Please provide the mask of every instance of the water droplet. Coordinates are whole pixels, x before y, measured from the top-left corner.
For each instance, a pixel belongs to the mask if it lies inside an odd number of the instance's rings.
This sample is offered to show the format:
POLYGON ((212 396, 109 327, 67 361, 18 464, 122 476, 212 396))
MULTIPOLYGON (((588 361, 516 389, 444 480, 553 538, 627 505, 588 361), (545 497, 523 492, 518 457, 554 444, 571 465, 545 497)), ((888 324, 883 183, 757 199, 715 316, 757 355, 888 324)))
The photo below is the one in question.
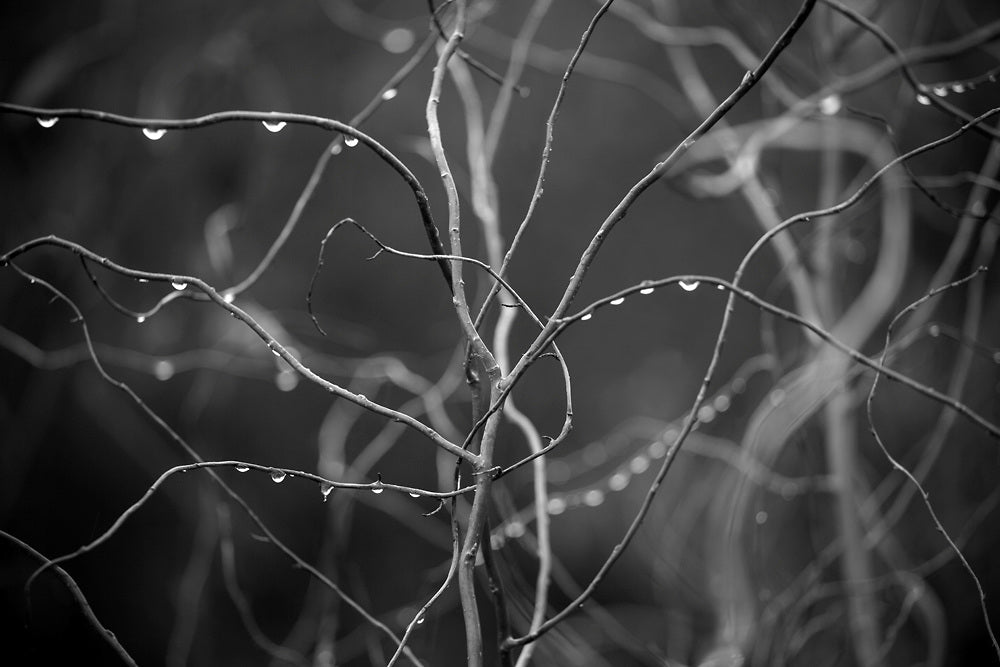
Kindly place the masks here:
POLYGON ((509 538, 515 539, 521 537, 525 534, 525 527, 523 523, 519 521, 511 521, 505 526, 504 531, 505 535, 509 538))
POLYGON ((141 315, 136 318, 137 323, 141 324, 145 322, 146 320, 146 316, 142 315, 141 315))
POLYGON ((565 500, 561 498, 550 498, 547 504, 547 510, 549 514, 554 515, 562 514, 567 509, 567 504, 565 500))
POLYGON ((715 419, 716 415, 715 409, 709 405, 704 405, 699 408, 697 415, 698 420, 703 423, 709 423, 715 419))
POLYGON ((39 125, 43 128, 50 128, 54 126, 58 122, 59 118, 55 117, 51 117, 45 118, 39 117, 35 119, 39 125))
POLYGON ((915 97, 917 102, 922 105, 930 105, 930 99, 927 95, 919 94, 915 97))
POLYGON ((836 94, 832 94, 820 100, 819 109, 821 113, 828 116, 832 116, 839 112, 842 106, 842 102, 840 96, 836 94))
POLYGON ((358 401, 363 402, 367 401, 367 397, 363 394, 357 394, 357 397, 358 401))
POLYGON ((731 383, 731 389, 733 393, 738 394, 743 393, 746 388, 746 382, 744 378, 735 378, 731 383))
POLYGON ((724 394, 720 394, 714 399, 713 404, 714 407, 717 412, 724 412, 728 410, 731 406, 731 400, 728 396, 724 394))
POLYGON ((646 471, 649 466, 649 459, 643 455, 639 455, 632 459, 629 464, 629 468, 633 474, 640 474, 646 471))
POLYGON ((162 128, 143 128, 142 132, 148 139, 152 141, 156 141, 162 138, 166 134, 166 129, 162 128))
POLYGON ((930 326, 928 332, 930 336, 935 338, 940 335, 940 327, 936 324, 930 326))
POLYGON ((248 472, 250 469, 250 467, 246 465, 243 464, 239 464, 235 466, 236 471, 242 473, 248 472))
POLYGON ((958 94, 964 93, 966 91, 966 87, 960 83, 956 83, 951 86, 952 92, 958 94))
POLYGON ((648 452, 650 457, 657 459, 664 457, 667 452, 667 444, 660 440, 658 440, 651 443, 648 448, 648 452))
POLYGON ((421 497, 421 494, 412 492, 411 491, 408 495, 412 498, 417 498, 421 497))
POLYGON ((320 491, 323 497, 323 501, 326 502, 328 498, 334 489, 334 485, 328 482, 321 482, 320 487, 320 491))
POLYGON ((138 281, 140 283, 149 283, 149 280, 144 278, 139 278, 138 281))
POLYGON ((382 47, 388 52, 396 54, 402 54, 409 50, 415 42, 415 36, 412 30, 398 27, 390 30, 383 34, 381 41, 382 47))
POLYGON ((716 289, 720 291, 723 291, 727 288, 725 286, 721 284, 717 284, 716 287, 716 289))
POLYGON ((224 302, 228 304, 232 304, 236 296, 231 292, 225 292, 222 296, 224 302))
POLYGON ((379 487, 374 487, 371 489, 373 494, 377 494, 375 495, 383 493, 384 489, 379 487))
POLYGON ((269 348, 274 356, 279 357, 280 357, 280 352, 269 344, 269 348))
POLYGON ((338 155, 342 152, 343 148, 342 144, 338 142, 331 145, 330 152, 333 155, 338 155))
POLYGON ((273 469, 270 474, 272 480, 276 483, 281 483, 285 480, 287 475, 284 471, 273 469))
POLYGON ((359 138, 352 136, 346 136, 344 140, 344 144, 349 148, 357 146, 359 142, 359 138))
POLYGON ((398 94, 398 90, 394 88, 391 88, 384 91, 381 96, 381 100, 388 101, 394 99, 398 94))
POLYGON ((630 480, 630 474, 625 471, 619 471, 611 476, 608 481, 608 486, 611 491, 620 491, 627 487, 630 480))
POLYGON ((934 94, 939 97, 943 97, 947 96, 949 91, 947 87, 943 86, 937 86, 932 89, 934 94))
POLYGON ((784 390, 779 388, 780 389, 774 389, 769 395, 769 400, 772 406, 776 407, 780 405, 785 399, 786 394, 784 390))
POLYGON ((611 301, 610 303, 612 306, 616 306, 620 305, 624 303, 625 299, 624 297, 620 297, 611 301))
POLYGON ((768 519, 768 513, 762 510, 757 512, 755 516, 755 520, 758 525, 763 525, 768 519))
POLYGON ((183 282, 171 282, 171 286, 172 286, 174 290, 180 291, 184 290, 187 286, 187 284, 183 282))
POLYGON ((593 315, 593 312, 589 312, 584 315, 581 318, 582 321, 586 321, 592 319, 593 315))
POLYGON ((690 292, 695 290, 700 286, 700 281, 687 282, 683 281, 679 281, 679 286, 684 290, 690 292))
POLYGON ((426 615, 422 614, 416 619, 416 624, 419 625, 423 624, 425 621, 425 616, 426 615))
POLYGON ((288 124, 284 121, 262 121, 263 126, 270 132, 275 133, 280 132, 288 124))
POLYGON ((593 489, 586 492, 583 497, 583 503, 591 507, 595 507, 601 505, 605 499, 605 495, 603 491, 598 489, 593 489))
POLYGON ((640 294, 643 295, 648 295, 653 293, 655 288, 649 287, 640 290, 640 294))
POLYGON ((154 366, 154 374, 157 379, 163 381, 169 380, 175 374, 175 368, 173 363, 168 360, 158 360, 154 366))
POLYGON ((278 389, 283 392, 288 392, 294 390, 299 383, 299 375, 293 371, 283 370, 276 373, 275 382, 278 389))

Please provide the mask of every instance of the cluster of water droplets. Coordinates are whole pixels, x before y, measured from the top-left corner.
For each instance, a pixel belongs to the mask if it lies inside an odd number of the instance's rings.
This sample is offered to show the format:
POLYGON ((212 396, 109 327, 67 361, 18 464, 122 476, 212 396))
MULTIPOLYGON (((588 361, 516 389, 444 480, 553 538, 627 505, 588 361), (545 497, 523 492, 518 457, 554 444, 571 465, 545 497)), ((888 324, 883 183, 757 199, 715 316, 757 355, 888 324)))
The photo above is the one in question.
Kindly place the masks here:
POLYGON ((931 96, 943 98, 951 94, 962 94, 974 90, 978 85, 996 83, 1000 75, 1000 68, 995 68, 982 75, 967 79, 922 85, 915 99, 919 104, 927 106, 931 104, 931 96))
MULTIPOLYGON (((606 502, 610 494, 623 491, 637 478, 653 468, 653 463, 666 458, 680 434, 680 421, 667 426, 657 437, 629 455, 599 482, 568 491, 552 494, 548 500, 546 509, 550 515, 559 515, 571 509, 598 507, 606 502)), ((550 484, 560 484, 604 464, 613 454, 617 446, 613 435, 611 440, 593 442, 577 454, 549 461, 547 471, 550 484)), ((732 407, 734 396, 746 391, 746 377, 738 376, 705 402, 698 411, 695 428, 713 421, 732 407)), ((530 510, 524 510, 493 531, 490 544, 497 550, 509 539, 516 539, 525 533, 525 521, 534 513, 530 510)), ((784 396, 773 395, 770 400, 781 402, 784 396)), ((766 512, 762 519, 758 517, 759 522, 766 521, 766 512)))

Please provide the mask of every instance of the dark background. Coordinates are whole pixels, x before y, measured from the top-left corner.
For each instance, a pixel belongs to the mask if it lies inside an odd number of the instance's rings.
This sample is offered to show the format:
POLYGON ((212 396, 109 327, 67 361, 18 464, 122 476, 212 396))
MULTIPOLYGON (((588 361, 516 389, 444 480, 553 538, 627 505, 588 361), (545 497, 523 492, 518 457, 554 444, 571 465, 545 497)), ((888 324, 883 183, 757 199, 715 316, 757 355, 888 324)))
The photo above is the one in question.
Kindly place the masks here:
MULTIPOLYGON (((379 41, 393 27, 426 34, 426 10, 420 3, 380 2, 354 7, 325 3, 5 3, 0 10, 0 100, 44 107, 84 107, 143 117, 184 118, 229 109, 302 112, 348 121, 408 57, 388 52, 379 41)), ((256 123, 229 123, 146 140, 139 130, 67 118, 46 131, 28 117, 3 114, 0 118, 0 249, 49 233, 73 240, 128 267, 198 276, 219 288, 241 280, 261 259, 287 217, 330 135, 316 128, 290 126, 273 135, 256 123)), ((165 469, 188 461, 124 394, 102 380, 82 346, 82 331, 67 307, 8 268, 0 276, 0 526, 49 557, 66 553, 101 534, 165 469)), ((396 248, 427 251, 410 190, 372 153, 355 147, 336 155, 294 234, 262 279, 237 302, 319 373, 393 407, 413 394, 366 374, 356 361, 387 354, 434 382, 453 362, 460 333, 436 265, 385 256, 366 262, 374 247, 345 228, 330 243, 313 302, 327 338, 313 328, 304 302, 321 240, 332 223, 350 215, 396 248)), ((18 263, 70 295, 83 312, 101 360, 204 456, 315 471, 324 425, 347 423, 325 393, 303 381, 287 392, 275 385, 282 370, 260 340, 221 310, 181 298, 141 325, 110 308, 70 253, 49 248, 31 252, 18 263), (173 376, 157 380, 156 363, 173 363, 173 376)), ((559 122, 545 194, 510 272, 513 284, 539 314, 551 312, 592 233, 631 185, 701 120, 681 95, 663 49, 613 12, 599 26, 587 52, 631 66, 614 81, 602 80, 591 60, 572 81, 559 122)), ((227 592, 215 549, 217 492, 203 472, 173 477, 107 545, 66 565, 103 621, 141 664, 160 664, 176 652, 179 617, 196 625, 188 654, 190 664, 264 664, 270 658, 250 640, 227 592), (192 584, 201 594, 196 607, 179 602, 192 584)), ((570 330, 560 342, 573 373, 576 426, 563 451, 578 478, 552 487, 558 493, 598 484, 650 440, 636 435, 636 419, 664 425, 691 404, 716 335, 725 294, 704 287, 690 294, 674 288, 570 330), (606 454, 586 457, 593 441, 606 454)), ((665 657, 689 663, 707 646, 716 623, 693 538, 720 464, 684 454, 637 544, 598 589, 593 608, 610 611, 620 626, 588 609, 543 643, 538 664, 656 664, 665 657)), ((291 478, 278 487, 263 475, 222 472, 275 532, 309 562, 319 562, 326 530, 334 579, 396 630, 439 583, 449 554, 446 512, 424 519, 427 501, 337 492, 324 505, 314 484, 291 478), (339 501, 354 512, 333 529, 328 509, 339 501)), ((578 306, 644 279, 688 273, 728 276, 761 232, 742 198, 700 199, 665 181, 646 192, 604 247, 577 300, 578 306)), ((494 170, 505 238, 509 240, 527 208, 559 75, 597 5, 557 1, 544 21, 522 82, 532 94, 514 102, 494 170)), ((0 636, 25 665, 95 656, 94 665, 114 662, 55 576, 41 576, 26 599, 21 586, 37 562, 7 543, 0 545, 0 636)), ((997 443, 959 419, 927 485, 944 525, 958 535, 977 516, 962 544, 997 616, 996 517, 997 443)), ((308 578, 232 510, 238 579, 264 634, 282 643, 308 608, 308 578)), ((896 367, 942 390, 961 345, 979 345, 963 398, 971 408, 997 423, 997 280, 991 272, 977 342, 922 336, 897 359, 896 367)), ((747 417, 781 373, 803 360, 797 330, 740 304, 718 377, 725 383, 746 359, 765 350, 761 326, 774 330, 779 352, 770 376, 755 375, 728 413, 699 431, 702 444, 738 442, 747 417)), ((651 477, 647 471, 598 508, 574 509, 554 519, 554 548, 567 578, 586 583, 621 535, 651 477)), ((432 63, 426 59, 363 128, 403 159, 426 187, 440 228, 447 220, 444 193, 428 156, 424 110, 432 63)), ((760 527, 754 567, 790 576, 831 538, 828 497, 796 497, 786 520, 760 527)), ((870 35, 857 38, 839 63, 822 62, 819 46, 831 19, 822 6, 774 69, 799 96, 885 57, 870 35)), ((889 3, 878 20, 903 47, 948 40, 1000 16, 982 3, 889 3)), ((955 558, 925 576, 945 615, 950 665, 990 652, 975 589, 955 558)), ((844 100, 855 108, 890 118, 897 146, 909 149, 953 130, 955 120, 918 105, 897 74, 844 100)), ((680 3, 685 25, 725 25, 762 55, 796 9, 784 0, 747 8, 736 2, 680 3)), ((913 253, 899 308, 924 293, 953 236, 956 220, 914 190, 913 253)), ((920 444, 941 408, 897 386, 884 385, 876 416, 889 449, 904 454, 920 444)), ((760 170, 785 216, 817 206, 817 155, 768 152, 760 170)), ((867 274, 877 245, 877 199, 873 195, 840 219, 836 238, 856 252, 837 267, 846 303, 867 274)), ((450 594, 411 642, 427 665, 461 664, 465 655, 456 597, 450 594)), ((522 3, 497 3, 463 44, 472 54, 500 72, 525 12, 522 3)), ((429 443, 407 432, 369 473, 399 484, 436 487, 436 456, 429 443)), ((543 434, 556 434, 564 416, 563 389, 556 364, 542 361, 515 396, 543 434)), ((978 172, 989 141, 970 135, 912 163, 922 177, 978 172)), ((893 536, 914 567, 945 548, 922 506, 915 502, 893 536)), ((385 650, 352 612, 341 611, 337 664, 367 664, 385 650)), ((455 89, 447 83, 440 111, 446 144, 463 193, 467 193, 464 124, 455 89)), ((925 82, 971 77, 997 65, 997 50, 989 46, 915 71, 925 82)), ((719 99, 737 86, 745 70, 714 45, 693 52, 719 99)), ((852 665, 842 618, 790 660, 852 665)), ((148 308, 169 290, 94 269, 104 290, 133 309, 148 308)), ((791 304, 780 264, 765 251, 748 272, 746 287, 786 307, 791 304)), ((535 568, 524 548, 509 545, 501 552, 519 604, 530 604, 535 568)), ((794 441, 789 470, 819 472, 823 467, 818 428, 806 427, 794 441)), ((729 116, 733 124, 774 115, 782 108, 759 86, 729 116)), ((385 424, 373 415, 357 415, 342 458, 350 464, 385 424)), ((903 623, 893 660, 919 662, 928 630, 913 620, 903 623)), ((531 507, 528 468, 504 480, 501 506, 531 507)), ((957 290, 942 297, 933 319, 943 327, 961 325, 967 293, 957 290)), ((858 474, 873 484, 891 471, 868 437, 858 474)), ((954 101, 975 115, 1000 100, 993 84, 954 101)), ((526 454, 519 435, 504 429, 499 459, 508 464, 526 454)), ((465 390, 460 386, 446 408, 460 430, 470 423, 465 390)), ((465 252, 485 257, 467 199, 465 252)), ((954 207, 963 207, 969 182, 960 179, 939 194, 954 207)), ((530 342, 534 329, 521 317, 512 336, 515 354, 530 342)), ((489 110, 498 87, 478 74, 475 82, 489 110)), ((898 593, 884 593, 884 624, 899 610, 898 593)), ((864 166, 846 159, 847 182, 864 166)), ((884 327, 864 351, 877 352, 884 327)))

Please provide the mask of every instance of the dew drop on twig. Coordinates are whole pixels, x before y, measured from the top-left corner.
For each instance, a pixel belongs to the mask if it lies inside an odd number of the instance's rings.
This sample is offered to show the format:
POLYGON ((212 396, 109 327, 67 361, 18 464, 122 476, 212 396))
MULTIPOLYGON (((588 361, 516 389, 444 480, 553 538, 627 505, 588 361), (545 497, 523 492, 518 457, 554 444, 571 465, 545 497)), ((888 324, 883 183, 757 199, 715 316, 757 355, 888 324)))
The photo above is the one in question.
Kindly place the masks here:
POLYGON ((562 498, 551 498, 547 504, 547 510, 549 514, 554 515, 562 514, 567 509, 567 502, 562 498))
POLYGON ((299 375, 293 371, 283 370, 276 373, 275 382, 278 389, 283 392, 289 392, 295 389, 299 383, 299 375))
POLYGON ((180 291, 184 290, 187 286, 187 284, 183 282, 171 282, 171 286, 172 286, 174 290, 180 291))
POLYGON ((398 90, 394 88, 391 88, 384 91, 381 96, 381 99, 385 101, 389 101, 395 98, 398 94, 398 90))
POLYGON ((608 486, 611 491, 620 491, 626 488, 630 479, 630 475, 624 471, 619 471, 611 476, 608 481, 608 486))
POLYGON ((919 94, 915 97, 917 102, 922 105, 930 105, 930 99, 927 95, 919 94))
POLYGON ((639 455, 632 459, 629 464, 629 468, 633 474, 640 474, 646 471, 649 466, 649 459, 643 455, 639 455))
POLYGON ((240 464, 235 466, 236 471, 242 473, 248 472, 250 470, 249 466, 242 464, 240 464))
POLYGON ((228 304, 232 304, 235 298, 234 293, 230 292, 225 292, 222 297, 224 302, 228 304))
POLYGON ((515 539, 521 537, 525 534, 525 527, 523 523, 519 521, 511 521, 505 526, 504 531, 505 535, 509 538, 515 539))
POLYGON ((615 299, 610 302, 610 305, 615 306, 621 305, 625 301, 625 297, 620 297, 615 299))
POLYGON ((372 493, 376 494, 377 495, 383 493, 384 489, 379 487, 375 487, 371 489, 372 493))
POLYGON ((348 147, 354 147, 358 145, 359 141, 358 137, 350 136, 346 136, 344 140, 344 144, 348 147))
POLYGON ((147 138, 152 141, 156 141, 162 138, 166 133, 166 129, 162 128, 143 128, 142 132, 145 136, 147 138))
POLYGON ((943 97, 947 96, 949 91, 947 87, 943 86, 938 86, 933 88, 933 93, 939 97, 943 97))
POLYGON ((648 295, 653 293, 654 292, 654 288, 650 287, 646 287, 648 288, 641 289, 640 292, 641 295, 648 295))
POLYGON ((145 322, 146 320, 146 316, 142 315, 141 315, 136 318, 137 323, 141 324, 145 322))
POLYGON ((275 133, 280 132, 288 124, 284 121, 262 121, 263 126, 270 132, 275 133))
POLYGON ((595 507, 600 505, 604 502, 605 498, 604 492, 598 489, 593 489, 586 492, 583 497, 583 503, 591 507, 595 507))
POLYGON ((412 498, 419 498, 421 494, 412 492, 411 491, 408 495, 412 498))
POLYGON ((157 379, 161 381, 169 380, 175 373, 175 368, 173 363, 169 360, 161 359, 154 366, 154 374, 157 379))
POLYGON ((323 502, 327 501, 334 488, 334 485, 328 482, 321 482, 320 487, 320 491, 323 498, 323 502))
POLYGON ((415 42, 415 36, 413 31, 407 28, 398 27, 400 28, 394 28, 384 33, 381 39, 381 45, 388 52, 396 54, 402 54, 409 50, 415 42))
POLYGON ((678 283, 681 288, 686 291, 691 292, 697 289, 700 285, 700 281, 687 282, 683 281, 679 281, 678 283))
POLYGON ((270 474, 272 480, 276 483, 281 483, 285 480, 287 475, 284 471, 273 469, 270 474))
POLYGON ((842 104, 840 96, 836 94, 831 94, 821 100, 819 104, 819 109, 822 114, 829 116, 834 115, 840 111, 842 104))
POLYGON ((661 440, 658 440, 651 443, 648 448, 649 456, 656 459, 662 458, 667 452, 667 444, 661 440))
POLYGON ((588 313, 587 313, 581 317, 581 321, 586 321, 592 319, 594 313, 590 312, 588 313))
POLYGON ((39 125, 43 128, 51 128, 58 122, 59 118, 55 117, 51 117, 45 118, 39 117, 35 119, 39 125))

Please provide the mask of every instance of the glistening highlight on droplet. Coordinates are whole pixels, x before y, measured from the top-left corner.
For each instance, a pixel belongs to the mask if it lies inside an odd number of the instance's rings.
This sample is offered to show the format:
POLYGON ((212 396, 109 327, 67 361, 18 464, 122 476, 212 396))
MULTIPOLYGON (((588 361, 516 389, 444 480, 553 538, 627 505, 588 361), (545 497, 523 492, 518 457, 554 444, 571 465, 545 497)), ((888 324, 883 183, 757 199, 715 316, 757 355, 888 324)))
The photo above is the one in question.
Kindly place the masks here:
POLYGON ((686 291, 690 292, 695 290, 700 286, 700 281, 694 281, 690 282, 682 281, 677 282, 681 288, 686 291))
POLYGON ((263 126, 270 132, 275 133, 279 132, 284 129, 287 123, 283 121, 262 121, 263 126))
POLYGON ((348 147, 354 147, 358 145, 359 141, 357 137, 350 136, 346 136, 344 140, 344 144, 348 147))
POLYGON ((166 129, 162 128, 143 128, 142 131, 146 138, 152 141, 156 141, 162 138, 166 133, 166 129))
POLYGON ((43 128, 50 128, 54 126, 58 122, 59 118, 54 117, 45 118, 39 117, 35 119, 39 125, 43 128))
POLYGON ((282 483, 286 478, 286 473, 280 470, 273 469, 270 474, 272 480, 276 483, 282 483))

